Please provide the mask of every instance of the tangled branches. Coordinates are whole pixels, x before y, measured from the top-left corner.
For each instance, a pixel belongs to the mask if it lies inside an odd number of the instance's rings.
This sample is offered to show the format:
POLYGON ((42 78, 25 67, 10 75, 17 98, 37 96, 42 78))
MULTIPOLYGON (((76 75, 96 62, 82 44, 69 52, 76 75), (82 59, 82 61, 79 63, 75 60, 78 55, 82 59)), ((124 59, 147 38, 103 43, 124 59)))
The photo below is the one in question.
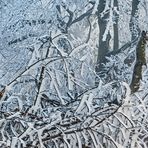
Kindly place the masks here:
MULTIPOLYGON (((125 138, 124 130, 130 131, 135 125, 130 116, 125 113, 130 109, 127 106, 130 100, 130 90, 127 84, 116 80, 106 83, 102 83, 101 78, 98 86, 96 88, 94 85, 90 86, 86 83, 89 79, 89 77, 85 77, 81 74, 84 77, 79 77, 81 71, 76 67, 79 67, 87 61, 83 62, 75 58, 66 54, 59 45, 59 37, 54 39, 51 37, 44 37, 39 40, 40 47, 34 50, 34 53, 39 53, 40 57, 36 57, 38 54, 32 54, 32 57, 29 62, 27 67, 3 89, 3 93, 0 106, 0 125, 1 129, 0 134, 0 146, 3 147, 35 147, 73 147, 118 147, 126 142, 120 140, 125 138), (80 81, 80 78, 84 78, 84 82, 80 81), (49 57, 51 53, 53 57, 49 57), (120 134, 120 138, 116 136, 120 134)), ((65 38, 62 45, 69 46, 65 38)), ((87 70, 87 64, 85 71, 87 70)))

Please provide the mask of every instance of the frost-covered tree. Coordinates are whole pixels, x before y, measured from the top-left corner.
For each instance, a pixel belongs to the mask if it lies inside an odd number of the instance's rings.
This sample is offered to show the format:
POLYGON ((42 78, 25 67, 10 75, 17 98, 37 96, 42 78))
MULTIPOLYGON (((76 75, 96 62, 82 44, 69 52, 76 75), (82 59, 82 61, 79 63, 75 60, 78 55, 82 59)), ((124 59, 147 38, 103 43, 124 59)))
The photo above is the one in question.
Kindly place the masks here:
POLYGON ((122 1, 112 0, 44 0, 29 0, 25 1, 19 0, 0 0, 0 66, 1 64, 0 74, 0 147, 5 148, 23 148, 27 147, 36 148, 59 148, 121 148, 119 147, 139 148, 148 147, 147 138, 147 106, 148 102, 147 85, 148 72, 146 68, 147 55, 147 33, 145 32, 145 36, 141 35, 142 30, 147 30, 148 21, 147 17, 148 2, 143 0, 142 1, 130 0, 122 1), (140 64, 140 73, 137 73, 136 64, 139 64, 144 57, 146 63, 140 64), (137 91, 132 91, 134 86, 138 86, 137 91), (135 81, 136 75, 139 76, 135 81))

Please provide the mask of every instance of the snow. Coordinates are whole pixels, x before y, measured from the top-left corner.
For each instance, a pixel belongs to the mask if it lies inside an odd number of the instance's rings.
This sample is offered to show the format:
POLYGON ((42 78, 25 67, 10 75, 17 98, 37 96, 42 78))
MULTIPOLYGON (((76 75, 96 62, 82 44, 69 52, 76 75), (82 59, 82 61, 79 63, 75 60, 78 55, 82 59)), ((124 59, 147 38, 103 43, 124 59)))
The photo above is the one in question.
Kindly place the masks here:
MULTIPOLYGON (((130 25, 132 6, 132 0, 120 0, 115 7, 115 0, 109 0, 105 1, 105 7, 99 15, 103 18, 108 14, 105 20, 105 33, 99 38, 100 31, 98 17, 98 6, 102 2, 98 0, 92 1, 80 0, 55 0, 27 1, 18 1, 15 3, 9 0, 1 0, 0 5, 0 64, 1 68, 0 73, 0 123, 1 127, 0 134, 0 147, 9 147, 13 148, 18 147, 31 147, 35 146, 40 147, 77 147, 81 148, 85 145, 91 147, 105 147, 112 148, 116 147, 120 148, 125 147, 146 147, 145 139, 147 135, 147 111, 148 97, 147 93, 148 85, 147 83, 148 75, 147 67, 143 67, 142 74, 142 79, 140 82, 140 89, 135 93, 131 93, 130 84, 133 73, 133 69, 135 62, 135 51, 138 41, 131 41, 132 32, 137 32, 137 30, 131 30, 130 25), (108 53, 105 53, 105 57, 101 57, 103 58, 101 67, 99 56, 103 51, 99 46, 99 42, 103 42, 107 41, 107 36, 110 32, 111 38, 109 41, 108 53), (113 49, 115 40, 119 44, 119 48, 129 43, 133 43, 119 53, 113 49), (117 21, 118 33, 118 40, 115 39, 115 32, 114 28, 116 15, 120 15, 117 21), (100 70, 96 68, 96 65, 100 66, 100 70), (96 78, 98 82, 96 85, 96 78)), ((133 18, 140 29, 141 30, 146 30, 148 25, 147 13, 148 1, 140 1, 137 12, 140 18, 133 18)), ((146 59, 147 57, 148 49, 146 44, 146 59)))

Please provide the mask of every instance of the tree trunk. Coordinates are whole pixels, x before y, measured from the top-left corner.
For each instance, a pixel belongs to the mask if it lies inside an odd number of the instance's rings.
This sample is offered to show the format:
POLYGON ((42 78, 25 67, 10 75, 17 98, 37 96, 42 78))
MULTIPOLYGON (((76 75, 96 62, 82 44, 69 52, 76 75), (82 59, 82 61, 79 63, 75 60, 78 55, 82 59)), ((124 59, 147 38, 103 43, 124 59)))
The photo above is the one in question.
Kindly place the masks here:
MULTIPOLYGON (((105 57, 109 51, 109 44, 111 37, 110 33, 108 33, 105 41, 103 41, 103 36, 108 22, 106 20, 108 19, 110 11, 106 11, 104 15, 101 18, 101 14, 105 8, 105 6, 107 2, 106 0, 101 0, 98 6, 98 17, 99 33, 99 46, 98 51, 97 64, 96 69, 95 69, 97 74, 102 70, 101 63, 105 63, 105 57)), ((118 14, 116 13, 117 14, 113 14, 115 18, 113 26, 114 37, 113 50, 116 50, 116 52, 119 48, 119 44, 118 29, 118 14)), ((109 6, 110 7, 117 7, 118 10, 118 1, 116 0, 114 0, 113 6, 111 6, 111 0, 109 6)), ((96 86, 98 83, 98 78, 96 78, 96 86)), ((112 9, 114 8, 109 8, 112 9)))
MULTIPOLYGON (((114 35, 114 39, 113 50, 118 50, 119 48, 119 43, 118 30, 118 21, 119 15, 117 13, 113 15, 115 15, 115 22, 113 26, 114 35)), ((114 7, 117 7, 117 11, 118 9, 118 1, 116 0, 114 0, 114 7)))
POLYGON ((110 34, 107 35, 107 37, 106 41, 104 41, 102 40, 104 32, 105 32, 106 27, 107 23, 106 19, 108 18, 109 14, 110 13, 106 13, 102 18, 101 16, 101 12, 104 10, 105 6, 106 0, 101 0, 98 6, 98 17, 99 33, 99 43, 98 56, 97 63, 103 62, 101 61, 105 58, 104 57, 108 51, 109 47, 109 43, 111 36, 110 38, 110 34))
POLYGON ((145 50, 146 42, 148 39, 146 35, 146 33, 147 32, 143 31, 140 39, 136 48, 136 63, 134 67, 132 81, 130 85, 131 91, 133 93, 137 91, 138 91, 138 90, 140 86, 140 81, 142 78, 142 67, 143 65, 147 66, 146 65, 145 50))
POLYGON ((132 40, 136 39, 139 35, 140 33, 140 29, 138 25, 138 14, 137 14, 139 2, 141 1, 138 0, 133 0, 132 2, 132 6, 131 17, 129 27, 130 25, 131 36, 131 40, 132 40))

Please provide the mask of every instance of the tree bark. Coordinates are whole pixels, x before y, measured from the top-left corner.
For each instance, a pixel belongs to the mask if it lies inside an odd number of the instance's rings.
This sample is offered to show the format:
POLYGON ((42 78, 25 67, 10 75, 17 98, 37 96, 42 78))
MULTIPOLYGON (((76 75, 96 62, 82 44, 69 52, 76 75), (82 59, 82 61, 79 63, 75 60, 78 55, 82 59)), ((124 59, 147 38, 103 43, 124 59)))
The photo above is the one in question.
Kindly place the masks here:
POLYGON ((105 6, 106 0, 101 0, 98 6, 98 15, 97 13, 98 17, 99 33, 99 45, 98 54, 97 63, 103 62, 101 61, 105 58, 104 57, 108 51, 109 47, 109 43, 111 36, 110 38, 110 34, 107 35, 107 37, 106 41, 104 41, 102 40, 104 32, 105 32, 106 27, 107 23, 106 19, 108 18, 109 14, 109 12, 108 12, 102 17, 100 16, 102 15, 100 15, 103 10, 104 10, 105 6))
MULTIPOLYGON (((107 2, 106 0, 101 0, 98 6, 98 17, 99 33, 99 44, 98 51, 97 64, 96 69, 95 69, 97 74, 101 71, 102 67, 101 68, 101 63, 105 63, 106 61, 105 62, 105 57, 109 52, 109 44, 111 37, 110 33, 108 33, 105 41, 103 41, 103 36, 108 22, 106 20, 108 19, 110 11, 109 13, 109 11, 105 12, 105 13, 102 18, 101 15, 101 14, 105 8, 105 6, 107 2)), ((115 23, 113 24, 114 40, 113 46, 113 50, 116 51, 119 49, 119 45, 118 28, 118 14, 114 12, 114 14, 113 14, 115 18, 115 23)), ((114 0, 113 6, 110 7, 110 9, 114 9, 111 7, 116 7, 118 10, 118 1, 116 0, 114 0)), ((96 78, 96 86, 98 83, 98 78, 96 78)), ((110 0, 110 4, 111 6, 111 2, 110 0)))
POLYGON ((138 25, 138 14, 137 16, 138 6, 140 1, 138 0, 133 0, 132 2, 132 6, 131 17, 129 27, 130 27, 131 35, 131 40, 133 40, 137 38, 137 37, 140 33, 140 29, 138 25))
MULTIPOLYGON (((113 24, 114 38, 113 50, 118 50, 119 48, 119 42, 118 29, 118 21, 119 15, 117 13, 113 15, 115 15, 115 23, 113 24)), ((116 0, 114 0, 114 7, 116 7, 118 11, 118 2, 117 0, 116 0)))
MULTIPOLYGON (((97 10, 98 8, 98 12, 97 14, 98 18, 99 32, 99 45, 98 49, 97 64, 95 70, 97 74, 98 74, 101 68, 100 66, 103 61, 106 54, 109 50, 108 51, 109 47, 109 43, 111 36, 110 38, 110 34, 107 35, 106 41, 101 40, 103 39, 103 35, 105 31, 107 23, 106 19, 108 18, 109 14, 109 12, 106 13, 106 15, 105 13, 103 17, 101 17, 101 11, 102 13, 105 7, 106 0, 101 0, 99 4, 97 10)), ((96 77, 95 83, 96 87, 99 83, 98 77, 96 77)))
POLYGON ((145 65, 146 65, 145 50, 146 42, 147 38, 146 33, 147 32, 143 31, 140 39, 136 48, 136 63, 134 67, 132 81, 130 85, 131 91, 133 93, 137 91, 138 91, 138 90, 140 86, 140 81, 142 78, 142 66, 145 65))

